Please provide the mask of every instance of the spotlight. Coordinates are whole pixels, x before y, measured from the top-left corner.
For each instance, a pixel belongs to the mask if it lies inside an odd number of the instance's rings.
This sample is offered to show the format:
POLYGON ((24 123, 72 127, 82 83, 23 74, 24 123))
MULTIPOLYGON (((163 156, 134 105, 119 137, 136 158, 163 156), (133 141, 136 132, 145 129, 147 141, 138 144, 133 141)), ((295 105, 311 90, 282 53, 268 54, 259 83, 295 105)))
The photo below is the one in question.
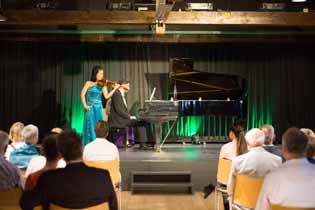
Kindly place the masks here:
POLYGON ((0 14, 0 22, 8 21, 6 20, 8 19, 4 16, 0 14))
POLYGON ((2 22, 7 21, 7 17, 3 16, 2 13, 2 1, 0 0, 0 22, 2 22))
POLYGON ((306 0, 292 0, 292 2, 306 2, 306 0))
POLYGON ((195 144, 201 144, 200 139, 200 138, 199 134, 196 134, 192 136, 191 139, 192 143, 195 144))

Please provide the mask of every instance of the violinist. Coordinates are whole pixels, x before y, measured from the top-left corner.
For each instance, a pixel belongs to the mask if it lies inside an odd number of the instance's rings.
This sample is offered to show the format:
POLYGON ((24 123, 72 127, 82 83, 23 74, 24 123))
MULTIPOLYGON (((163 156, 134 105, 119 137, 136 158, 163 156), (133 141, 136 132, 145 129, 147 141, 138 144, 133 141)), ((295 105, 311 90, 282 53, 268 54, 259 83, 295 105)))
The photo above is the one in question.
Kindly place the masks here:
POLYGON ((108 80, 104 80, 104 69, 100 66, 94 66, 92 70, 91 80, 86 82, 81 92, 81 101, 85 110, 82 140, 83 145, 85 145, 92 141, 96 138, 95 132, 94 130, 96 122, 100 120, 104 120, 104 117, 102 101, 102 94, 108 100, 119 87, 119 85, 114 83, 113 88, 109 93, 106 84, 111 82, 105 82, 108 80))

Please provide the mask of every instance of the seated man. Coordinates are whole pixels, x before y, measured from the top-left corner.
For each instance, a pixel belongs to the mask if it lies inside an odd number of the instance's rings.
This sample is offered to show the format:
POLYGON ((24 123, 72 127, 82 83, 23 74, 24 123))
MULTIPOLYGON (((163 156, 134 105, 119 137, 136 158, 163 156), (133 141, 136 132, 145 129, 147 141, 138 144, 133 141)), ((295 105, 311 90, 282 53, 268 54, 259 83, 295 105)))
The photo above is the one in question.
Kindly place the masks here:
POLYGON ((81 137, 73 131, 65 131, 57 136, 57 149, 68 165, 64 168, 48 171, 42 174, 39 179, 36 186, 32 191, 24 192, 20 202, 21 208, 25 210, 30 210, 42 203, 44 210, 49 209, 49 204, 54 204, 66 208, 86 208, 108 202, 110 210, 117 210, 117 201, 109 173, 106 171, 99 169, 87 167, 82 160, 82 153, 83 151, 81 137))
POLYGON ((115 143, 118 148, 122 148, 126 146, 127 138, 126 127, 135 127, 135 132, 136 138, 139 142, 140 146, 140 149, 148 149, 146 144, 148 140, 148 133, 149 127, 147 123, 140 121, 135 120, 135 116, 130 116, 128 112, 127 102, 125 96, 128 92, 130 88, 130 81, 121 80, 119 82, 120 86, 114 93, 111 98, 111 104, 109 117, 108 121, 110 129, 108 138, 111 142, 115 143))
POLYGON ((262 126, 261 129, 264 133, 265 134, 265 138, 264 145, 263 144, 264 149, 271 153, 276 155, 280 157, 282 157, 281 150, 273 144, 274 140, 275 140, 275 136, 274 127, 266 124, 262 126))
POLYGON ((98 121, 95 126, 96 139, 85 146, 83 154, 83 159, 86 160, 94 161, 111 160, 115 160, 115 159, 119 160, 119 153, 117 147, 106 139, 108 135, 108 126, 107 122, 103 121, 98 121))
POLYGON ((0 190, 8 190, 16 187, 20 187, 23 188, 23 180, 21 176, 20 171, 18 168, 6 160, 4 156, 6 149, 9 143, 9 138, 6 132, 0 131, 0 190))
POLYGON ((241 174, 248 175, 253 177, 262 178, 268 173, 281 165, 281 158, 268 152, 262 147, 264 142, 265 137, 264 132, 257 128, 253 128, 247 133, 245 137, 249 150, 248 152, 242 155, 236 157, 232 159, 232 163, 231 170, 227 187, 228 192, 229 196, 232 196, 234 190, 235 180, 236 175, 241 174))
POLYGON ((296 128, 290 128, 282 135, 282 153, 286 161, 283 165, 273 171, 266 176, 264 182, 256 207, 256 210, 271 210, 271 204, 289 207, 306 208, 315 208, 315 201, 314 197, 315 187, 315 169, 314 165, 308 162, 305 156, 305 151, 308 139, 305 134, 304 134, 296 128))

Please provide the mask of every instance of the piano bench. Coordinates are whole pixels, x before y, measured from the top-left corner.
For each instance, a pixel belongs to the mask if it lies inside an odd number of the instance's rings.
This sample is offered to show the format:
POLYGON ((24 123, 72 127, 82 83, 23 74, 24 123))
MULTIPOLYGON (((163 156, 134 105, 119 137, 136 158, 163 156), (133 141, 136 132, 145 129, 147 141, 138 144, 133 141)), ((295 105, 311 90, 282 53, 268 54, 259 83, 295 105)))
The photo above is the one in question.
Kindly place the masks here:
POLYGON ((131 193, 133 193, 137 190, 147 190, 151 191, 156 190, 172 190, 180 188, 187 188, 189 193, 193 194, 193 189, 192 176, 191 171, 153 171, 155 172, 149 171, 132 171, 131 174, 131 193))

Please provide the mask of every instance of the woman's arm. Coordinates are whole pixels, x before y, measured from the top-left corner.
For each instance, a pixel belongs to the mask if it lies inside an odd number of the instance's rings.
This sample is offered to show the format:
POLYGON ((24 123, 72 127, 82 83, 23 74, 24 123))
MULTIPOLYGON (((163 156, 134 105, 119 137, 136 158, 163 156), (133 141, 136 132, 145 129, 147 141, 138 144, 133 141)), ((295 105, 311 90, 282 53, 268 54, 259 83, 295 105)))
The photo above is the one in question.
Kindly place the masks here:
POLYGON ((93 85, 92 83, 94 82, 87 81, 83 87, 81 91, 81 101, 83 105, 83 106, 87 112, 88 111, 89 111, 91 107, 86 104, 86 101, 85 96, 88 89, 89 88, 93 85))
POLYGON ((106 99, 107 99, 111 98, 113 94, 120 86, 119 84, 115 84, 114 88, 108 93, 108 90, 106 86, 103 87, 103 94, 105 98, 106 99))

